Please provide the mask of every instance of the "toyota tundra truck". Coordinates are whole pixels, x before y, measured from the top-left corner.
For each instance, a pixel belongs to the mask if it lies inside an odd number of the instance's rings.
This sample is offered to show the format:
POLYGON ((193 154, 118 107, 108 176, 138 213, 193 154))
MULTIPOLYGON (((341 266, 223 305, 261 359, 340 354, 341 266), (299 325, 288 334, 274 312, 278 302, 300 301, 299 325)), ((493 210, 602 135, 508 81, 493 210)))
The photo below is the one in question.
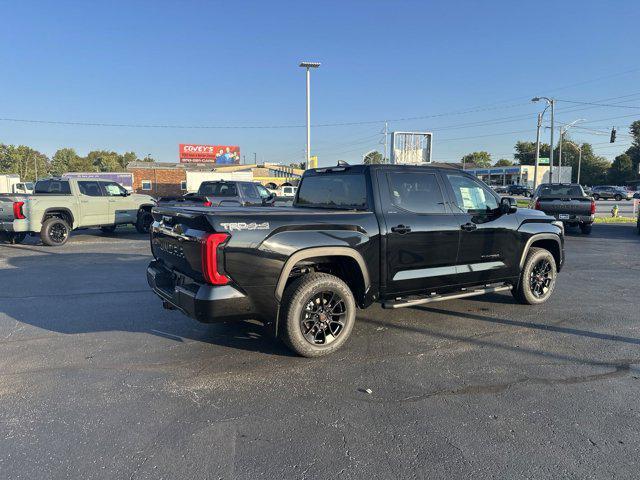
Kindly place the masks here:
POLYGON ((308 358, 326 355, 341 347, 353 330, 357 311, 379 301, 384 308, 395 309, 490 293, 510 291, 518 302, 530 305, 542 304, 551 297, 564 257, 564 232, 562 223, 538 210, 517 208, 514 198, 500 198, 487 185, 461 170, 445 166, 351 165, 342 163, 335 167, 307 170, 303 176, 292 207, 205 208, 156 207, 152 209, 151 244, 153 258, 146 271, 148 285, 159 296, 165 308, 175 309, 204 323, 253 319, 263 322, 271 333, 280 337, 295 352, 308 358))
POLYGON ((155 204, 153 198, 147 195, 131 194, 123 187, 115 182, 102 179, 76 178, 50 178, 37 181, 32 195, 14 195, 0 196, 0 237, 12 243, 20 243, 27 234, 39 235, 43 244, 50 246, 59 246, 66 243, 72 230, 92 227, 99 228, 105 233, 113 233, 118 225, 133 224, 140 233, 148 233, 152 220, 150 210, 155 204))
POLYGON ((596 203, 594 199, 587 195, 579 184, 571 184, 562 183, 558 184, 542 184, 538 186, 529 205, 534 209, 542 211, 549 215, 554 217, 560 221, 566 226, 579 227, 582 233, 587 235, 591 233, 593 223, 595 219, 596 207, 596 203))

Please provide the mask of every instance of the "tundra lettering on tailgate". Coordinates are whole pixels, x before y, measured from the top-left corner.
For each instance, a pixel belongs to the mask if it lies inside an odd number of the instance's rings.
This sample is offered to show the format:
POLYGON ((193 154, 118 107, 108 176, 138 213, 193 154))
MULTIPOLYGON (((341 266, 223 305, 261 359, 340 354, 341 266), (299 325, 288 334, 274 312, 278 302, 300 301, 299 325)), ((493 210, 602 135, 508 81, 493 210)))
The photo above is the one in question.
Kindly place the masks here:
POLYGON ((227 230, 231 232, 235 230, 268 230, 270 227, 269 222, 256 223, 254 222, 250 223, 238 222, 233 222, 231 223, 221 223, 220 225, 227 230))

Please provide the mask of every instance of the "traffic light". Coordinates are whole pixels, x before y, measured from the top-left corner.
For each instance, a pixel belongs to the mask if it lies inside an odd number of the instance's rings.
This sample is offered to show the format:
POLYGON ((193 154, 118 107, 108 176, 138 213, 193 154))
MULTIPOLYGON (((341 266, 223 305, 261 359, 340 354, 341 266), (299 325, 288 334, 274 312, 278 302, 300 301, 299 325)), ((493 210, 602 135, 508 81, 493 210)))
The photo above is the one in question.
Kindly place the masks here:
POLYGON ((616 139, 616 129, 614 128, 613 127, 611 132, 610 139, 610 143, 614 143, 616 139))

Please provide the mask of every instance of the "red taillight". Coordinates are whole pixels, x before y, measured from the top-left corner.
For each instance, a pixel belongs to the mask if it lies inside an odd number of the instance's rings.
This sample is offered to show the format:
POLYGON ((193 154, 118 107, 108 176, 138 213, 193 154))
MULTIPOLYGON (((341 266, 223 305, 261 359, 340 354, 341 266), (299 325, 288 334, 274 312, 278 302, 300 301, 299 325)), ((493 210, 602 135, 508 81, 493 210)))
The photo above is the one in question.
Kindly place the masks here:
POLYGON ((218 269, 218 250, 223 243, 227 241, 229 235, 225 233, 213 233, 205 236, 201 241, 202 247, 202 251, 201 255, 202 259, 202 272, 206 282, 213 285, 222 285, 227 284, 230 280, 230 278, 224 274, 220 273, 218 269))
POLYGON ((595 215, 596 211, 596 202, 593 200, 591 200, 591 207, 590 211, 591 215, 595 215))
POLYGON ((13 210, 14 218, 17 219, 24 219, 26 218, 23 212, 23 210, 24 202, 20 201, 18 202, 14 202, 13 205, 13 210))
POLYGON ((539 210, 541 210, 541 206, 539 198, 538 200, 536 200, 535 204, 534 209, 539 210))
POLYGON ((212 206, 212 202, 208 201, 205 201, 203 204, 203 206, 207 207, 211 207, 212 206))

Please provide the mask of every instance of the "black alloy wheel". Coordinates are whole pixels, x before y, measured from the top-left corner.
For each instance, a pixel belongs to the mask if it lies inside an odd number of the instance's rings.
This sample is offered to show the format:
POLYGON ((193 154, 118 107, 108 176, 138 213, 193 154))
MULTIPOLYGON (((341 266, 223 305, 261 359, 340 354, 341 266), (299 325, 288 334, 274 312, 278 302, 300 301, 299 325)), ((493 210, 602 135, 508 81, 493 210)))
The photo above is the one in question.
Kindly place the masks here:
POLYGON ((542 257, 533 267, 530 274, 529 287, 535 298, 544 298, 549 290, 553 279, 553 270, 551 264, 548 259, 542 257))
POLYGON ((54 243, 61 244, 65 242, 67 238, 69 233, 68 229, 61 221, 52 225, 49 231, 49 237, 54 243))
POLYGON ((311 345, 328 345, 337 339, 344 330, 347 316, 347 307, 344 300, 338 293, 331 291, 322 291, 315 294, 306 302, 305 307, 302 311, 300 317, 300 328, 303 336, 311 345))

